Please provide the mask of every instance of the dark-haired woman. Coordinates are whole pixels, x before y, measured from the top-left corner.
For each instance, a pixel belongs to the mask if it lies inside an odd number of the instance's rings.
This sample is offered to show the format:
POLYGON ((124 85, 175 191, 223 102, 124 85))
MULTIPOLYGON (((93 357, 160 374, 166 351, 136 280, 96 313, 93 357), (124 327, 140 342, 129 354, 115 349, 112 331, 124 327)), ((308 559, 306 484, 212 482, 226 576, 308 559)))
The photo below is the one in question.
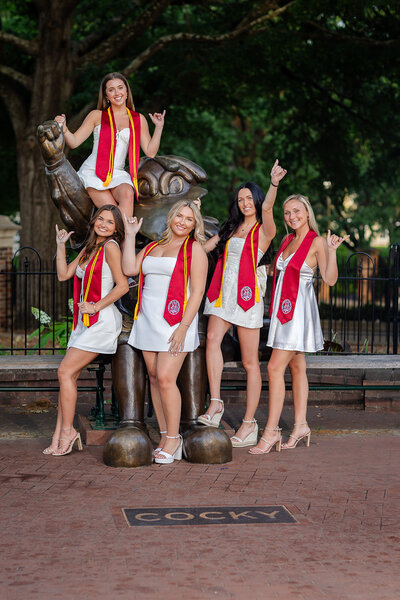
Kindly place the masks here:
POLYGON ((94 137, 93 152, 82 165, 78 173, 95 206, 100 207, 106 204, 118 205, 121 211, 129 217, 133 214, 134 195, 138 200, 138 187, 137 178, 140 149, 149 157, 153 157, 158 153, 164 122, 165 111, 148 115, 156 127, 151 138, 146 118, 135 110, 132 95, 128 82, 124 75, 114 72, 106 75, 101 82, 96 110, 91 111, 75 133, 69 131, 64 114, 54 117, 63 130, 66 143, 70 148, 75 148, 84 142, 93 131, 94 137), (129 173, 124 169, 126 157, 129 152, 129 173))
POLYGON ((77 398, 77 380, 83 368, 95 359, 98 354, 114 354, 117 347, 117 340, 122 324, 122 318, 114 303, 128 291, 128 281, 122 270, 120 245, 124 238, 124 227, 121 214, 115 205, 106 205, 96 211, 90 223, 90 232, 87 244, 80 253, 71 263, 67 264, 65 246, 72 233, 56 227, 57 256, 56 260, 58 280, 64 281, 74 277, 74 295, 73 304, 74 328, 69 340, 67 352, 58 369, 58 376, 60 387, 57 422, 51 445, 42 452, 58 456, 69 454, 76 440, 82 450, 80 435, 73 427, 73 422, 77 398))
POLYGON ((205 246, 206 251, 217 249, 219 256, 215 272, 208 291, 204 313, 209 316, 207 336, 206 357, 211 399, 207 412, 198 419, 200 423, 218 428, 224 409, 224 404, 220 397, 220 389, 223 364, 221 345, 224 335, 232 325, 236 325, 240 345, 242 362, 247 374, 246 410, 241 427, 231 439, 233 446, 240 447, 257 444, 258 426, 254 417, 259 401, 261 390, 261 375, 258 354, 260 331, 263 321, 264 306, 263 299, 266 283, 265 267, 257 268, 259 262, 269 247, 276 232, 273 216, 273 208, 279 183, 286 173, 276 160, 271 171, 271 182, 265 198, 261 189, 257 184, 251 182, 240 185, 229 207, 229 215, 227 220, 222 226, 219 233, 208 241, 205 246))

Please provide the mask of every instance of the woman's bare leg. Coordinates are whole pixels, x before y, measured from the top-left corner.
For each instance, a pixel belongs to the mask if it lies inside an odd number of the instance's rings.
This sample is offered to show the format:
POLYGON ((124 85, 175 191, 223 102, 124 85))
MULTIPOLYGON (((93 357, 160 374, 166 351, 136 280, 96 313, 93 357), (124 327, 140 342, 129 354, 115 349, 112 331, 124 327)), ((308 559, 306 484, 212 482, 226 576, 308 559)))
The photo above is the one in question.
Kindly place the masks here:
POLYGON ((134 190, 132 186, 126 183, 124 183, 110 190, 112 195, 114 199, 118 205, 120 211, 126 215, 126 217, 132 217, 134 210, 134 190))
MULTIPOLYGON (((206 354, 207 371, 211 398, 220 398, 221 394, 220 387, 224 362, 221 348, 221 344, 224 336, 231 326, 230 323, 212 314, 209 318, 207 331, 206 354)), ((212 400, 205 414, 207 414, 212 418, 214 414, 222 411, 222 403, 212 400)))
MULTIPOLYGON (((261 392, 262 381, 258 353, 260 334, 260 329, 251 329, 238 326, 237 328, 240 345, 242 362, 246 372, 246 411, 244 417, 244 421, 250 421, 254 419, 255 413, 258 406, 261 392)), ((243 440, 246 437, 254 430, 254 425, 250 423, 242 423, 235 435, 243 440)))
MULTIPOLYGON (((157 353, 149 351, 142 351, 143 356, 149 378, 152 401, 158 424, 160 432, 166 432, 167 430, 166 422, 163 408, 161 400, 160 392, 157 377, 157 353)), ((162 433, 159 445, 162 448, 165 442, 166 437, 166 433, 162 433)))
POLYGON ((269 411, 267 424, 262 436, 267 442, 260 440, 256 447, 264 451, 268 447, 268 443, 272 443, 280 437, 279 432, 275 431, 278 427, 285 396, 285 384, 284 377, 287 366, 295 355, 295 352, 277 349, 273 349, 271 357, 268 364, 269 390, 269 411))
POLYGON ((43 454, 50 454, 54 451, 58 449, 60 436, 61 435, 62 419, 61 403, 58 400, 57 417, 56 426, 54 432, 52 436, 52 441, 50 445, 44 450, 43 454))
POLYGON ((286 446, 290 447, 295 445, 295 439, 301 437, 310 431, 307 422, 307 407, 309 387, 308 386, 308 380, 306 370, 306 359, 304 353, 297 353, 292 359, 289 364, 290 372, 291 370, 294 410, 294 427, 292 433, 293 438, 289 438, 285 445, 286 446))
POLYGON ((89 352, 75 348, 69 348, 58 369, 58 377, 60 386, 59 399, 59 404, 61 405, 62 421, 59 448, 61 450, 68 446, 69 442, 76 434, 73 424, 77 399, 77 381, 82 369, 95 359, 98 355, 98 353, 89 352))
POLYGON ((110 190, 98 190, 94 188, 88 187, 86 189, 90 197, 96 208, 101 208, 102 206, 110 204, 115 205, 117 204, 110 190))
MULTIPOLYGON (((174 356, 167 352, 159 352, 157 355, 157 377, 160 393, 162 405, 166 423, 167 435, 171 438, 178 436, 181 414, 181 397, 180 392, 177 386, 177 378, 187 354, 187 351, 174 356)), ((166 439, 162 449, 169 454, 173 454, 179 446, 179 439, 166 439)))

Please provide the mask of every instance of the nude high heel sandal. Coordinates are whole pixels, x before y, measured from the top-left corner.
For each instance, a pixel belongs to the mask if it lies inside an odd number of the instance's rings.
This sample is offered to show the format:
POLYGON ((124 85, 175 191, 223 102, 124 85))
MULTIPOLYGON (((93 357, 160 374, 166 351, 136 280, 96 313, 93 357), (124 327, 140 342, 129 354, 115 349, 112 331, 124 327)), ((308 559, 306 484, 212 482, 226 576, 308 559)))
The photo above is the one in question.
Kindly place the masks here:
POLYGON ((211 417, 207 414, 202 415, 197 418, 198 422, 205 425, 213 427, 218 428, 222 417, 224 412, 224 404, 223 400, 216 398, 211 398, 210 401, 215 400, 221 403, 222 405, 222 410, 218 412, 217 412, 211 417))
MULTIPOLYGON (((300 440, 305 439, 305 443, 306 447, 310 446, 311 431, 309 428, 308 432, 298 437, 294 436, 293 434, 289 435, 288 442, 291 437, 294 440, 294 444, 289 446, 287 442, 286 441, 283 445, 282 443, 282 449, 294 449, 297 445, 300 440)), ((297 426, 308 425, 307 421, 302 423, 295 423, 293 427, 297 426)))
POLYGON ((182 454, 183 440, 181 435, 175 436, 168 436, 167 434, 166 438, 171 439, 180 439, 179 445, 173 455, 162 450, 161 450, 155 458, 155 463, 162 464, 170 464, 174 462, 174 460, 182 460, 182 454))
POLYGON ((259 448, 252 448, 247 452, 254 455, 266 454, 269 453, 274 446, 276 447, 276 451, 279 452, 281 451, 281 443, 282 441, 281 428, 277 427, 278 428, 265 428, 264 431, 269 431, 278 432, 278 439, 272 442, 271 442, 263 437, 260 439, 267 444, 267 447, 263 450, 259 448))
MULTIPOLYGON (((83 450, 80 433, 77 432, 74 438, 68 442, 68 446, 63 450, 57 449, 59 450, 54 451, 52 455, 55 456, 63 456, 70 453, 72 449, 75 442, 76 440, 78 445, 78 450, 81 451, 83 450)), ((59 442, 61 443, 63 441, 69 441, 64 438, 60 438, 59 442)))
POLYGON ((257 422, 254 418, 251 420, 242 420, 243 423, 253 423, 254 427, 253 431, 248 434, 244 439, 242 439, 235 435, 230 438, 233 447, 242 447, 251 446, 257 444, 258 432, 258 426, 257 422))

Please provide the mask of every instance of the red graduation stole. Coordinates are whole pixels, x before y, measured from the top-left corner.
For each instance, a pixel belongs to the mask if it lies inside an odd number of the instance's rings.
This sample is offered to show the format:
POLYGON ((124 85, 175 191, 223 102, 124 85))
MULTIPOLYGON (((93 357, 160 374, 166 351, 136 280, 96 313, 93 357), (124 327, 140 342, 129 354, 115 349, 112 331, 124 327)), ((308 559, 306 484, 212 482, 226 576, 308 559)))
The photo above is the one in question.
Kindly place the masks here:
MULTIPOLYGON (((104 182, 102 187, 107 187, 111 181, 113 175, 116 144, 116 127, 113 112, 111 107, 102 111, 100 133, 96 165, 96 175, 104 182)), ((129 139, 129 166, 130 174, 133 184, 137 201, 139 197, 137 180, 140 150, 140 114, 126 107, 129 119, 130 138, 129 139)))
MULTIPOLYGON (((278 320, 283 324, 290 321, 293 317, 295 307, 298 293, 300 274, 300 270, 305 260, 313 240, 317 235, 314 231, 309 230, 301 244, 287 265, 283 278, 279 309, 277 313, 278 320)), ((276 267, 278 258, 294 237, 294 234, 289 234, 284 240, 279 250, 275 260, 274 269, 273 287, 271 297, 269 316, 272 317, 273 306, 275 293, 276 277, 276 267)))
MULTIPOLYGON (((97 252, 86 267, 85 271, 83 284, 84 294, 83 301, 91 302, 95 303, 101 299, 102 271, 104 256, 104 244, 97 252)), ((77 326, 79 309, 77 304, 80 302, 81 284, 81 279, 75 274, 73 288, 73 324, 74 328, 77 326)), ((99 315, 99 311, 96 314, 90 315, 86 313, 83 316, 83 324, 88 327, 89 327, 98 321, 99 315)))
MULTIPOLYGON (((246 311, 250 309, 256 302, 260 302, 260 295, 258 286, 256 273, 258 253, 258 244, 260 224, 256 223, 246 237, 240 260, 238 282, 237 303, 246 311)), ((220 308, 222 301, 222 293, 224 274, 226 263, 229 242, 228 238, 223 254, 219 258, 207 294, 209 301, 212 302, 217 299, 215 306, 220 308)))
MULTIPOLYGON (((187 285, 190 274, 192 253, 192 247, 194 240, 188 236, 181 246, 179 250, 175 267, 173 272, 168 290, 164 313, 164 317, 171 326, 181 322, 186 308, 187 300, 187 285)), ((142 293, 144 280, 142 271, 142 267, 144 259, 159 242, 152 242, 146 248, 143 257, 139 275, 138 294, 138 300, 135 308, 134 319, 136 320, 141 307, 142 293)))

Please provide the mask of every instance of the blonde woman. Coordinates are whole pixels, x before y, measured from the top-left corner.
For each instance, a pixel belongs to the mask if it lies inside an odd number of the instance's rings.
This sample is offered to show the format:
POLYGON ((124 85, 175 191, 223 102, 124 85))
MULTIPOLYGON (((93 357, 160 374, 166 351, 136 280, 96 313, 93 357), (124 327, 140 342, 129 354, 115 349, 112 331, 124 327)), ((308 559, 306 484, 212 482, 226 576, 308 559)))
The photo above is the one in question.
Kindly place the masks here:
POLYGON ((142 351, 150 381, 152 399, 161 435, 160 445, 155 452, 155 463, 168 464, 182 457, 182 439, 179 433, 181 409, 181 397, 176 381, 186 355, 199 346, 197 315, 204 292, 207 274, 208 262, 202 246, 205 240, 203 220, 196 205, 189 201, 180 201, 173 206, 167 215, 167 227, 160 242, 152 242, 136 255, 135 250, 135 240, 143 219, 138 222, 136 217, 125 218, 125 243, 123 253, 123 269, 125 274, 131 276, 139 275, 139 294, 135 314, 135 319, 129 341, 132 346, 142 351))
POLYGON ((294 449, 303 438, 309 447, 311 431, 307 423, 308 382, 307 378, 305 353, 313 353, 323 349, 324 342, 313 284, 314 272, 318 266, 324 282, 333 287, 338 277, 336 250, 347 237, 332 236, 329 230, 326 238, 320 236, 314 214, 308 199, 298 193, 287 198, 283 205, 285 226, 294 232, 285 236, 276 258, 270 313, 271 319, 267 345, 273 348, 272 354, 268 364, 269 390, 269 414, 267 424, 257 446, 248 451, 252 454, 267 454, 274 446, 278 452, 282 449, 294 449), (294 426, 287 442, 281 446, 281 431, 279 423, 285 396, 285 386, 284 375, 288 365, 291 372, 294 408, 294 426), (276 286, 276 270, 280 271, 276 286))

